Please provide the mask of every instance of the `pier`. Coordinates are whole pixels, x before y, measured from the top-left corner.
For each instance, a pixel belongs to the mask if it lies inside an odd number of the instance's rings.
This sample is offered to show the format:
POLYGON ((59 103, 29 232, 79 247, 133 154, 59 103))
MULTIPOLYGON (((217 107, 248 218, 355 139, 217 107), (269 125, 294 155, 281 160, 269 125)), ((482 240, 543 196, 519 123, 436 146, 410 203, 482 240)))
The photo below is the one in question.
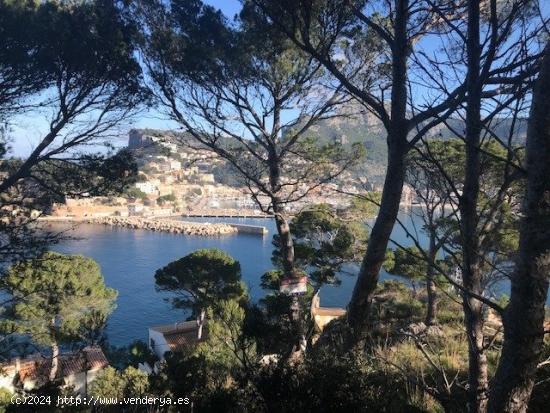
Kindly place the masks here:
POLYGON ((195 213, 181 214, 182 217, 189 217, 212 218, 238 218, 236 219, 247 218, 270 219, 274 216, 264 214, 260 215, 256 214, 241 214, 226 212, 214 213, 210 212, 208 213, 195 213))
POLYGON ((259 235, 263 236, 268 234, 268 232, 269 232, 267 228, 263 226, 259 226, 242 224, 237 224, 230 223, 226 224, 229 225, 233 227, 237 230, 238 233, 248 234, 259 235))
MULTIPOLYGON (((265 236, 269 231, 265 226, 261 226, 235 223, 223 223, 193 222, 174 219, 175 217, 168 218, 164 217, 147 218, 143 217, 117 217, 113 216, 88 218, 86 217, 73 217, 65 216, 61 217, 47 216, 39 218, 40 221, 47 222, 67 222, 76 223, 99 224, 108 226, 119 227, 134 229, 140 229, 189 235, 196 235, 211 236, 220 235, 243 234, 265 236)), ((208 218, 214 218, 210 215, 203 217, 208 218)))
POLYGON ((110 226, 134 229, 141 229, 187 235, 211 236, 228 235, 238 233, 238 229, 228 224, 216 223, 208 223, 188 222, 176 220, 164 219, 165 220, 133 217, 126 218, 122 217, 105 217, 101 218, 93 218, 88 220, 87 223, 96 224, 101 224, 110 226))

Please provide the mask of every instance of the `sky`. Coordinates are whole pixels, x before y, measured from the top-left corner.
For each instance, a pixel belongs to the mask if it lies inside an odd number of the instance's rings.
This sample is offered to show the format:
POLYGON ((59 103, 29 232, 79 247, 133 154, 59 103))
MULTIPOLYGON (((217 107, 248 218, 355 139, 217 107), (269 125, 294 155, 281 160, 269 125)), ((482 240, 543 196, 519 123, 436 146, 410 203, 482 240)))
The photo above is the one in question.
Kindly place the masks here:
MULTIPOLYGON (((168 120, 164 119, 163 116, 152 109, 147 115, 140 117, 139 121, 134 126, 138 128, 145 128, 147 127, 155 129, 168 129, 177 127, 177 125, 168 120)), ((204 4, 208 4, 222 11, 228 19, 233 19, 239 12, 241 8, 241 4, 239 0, 204 0, 204 4)))
MULTIPOLYGON (((12 141, 10 143, 11 149, 10 154, 16 157, 27 157, 36 146, 40 138, 48 128, 48 120, 52 115, 47 112, 28 114, 10 120, 12 141)), ((118 147, 126 146, 127 142, 129 129, 134 128, 173 129, 177 128, 176 124, 167 119, 155 110, 148 110, 150 111, 141 112, 129 123, 121 126, 119 133, 121 138, 115 140, 113 144, 118 147)), ((231 20, 240 11, 241 5, 240 0, 204 0, 204 2, 213 6, 219 9, 231 20)), ((102 147, 93 147, 91 151, 102 150, 102 147)))
MULTIPOLYGON (((25 157, 30 153, 46 130, 48 126, 48 120, 52 115, 48 113, 36 113, 31 115, 29 114, 11 120, 12 130, 11 154, 18 157, 25 157)), ((111 142, 118 147, 126 146, 129 128, 177 129, 177 124, 167 119, 160 113, 154 109, 139 113, 130 123, 122 125, 118 134, 119 138, 111 142)), ((239 0, 204 0, 204 2, 218 8, 231 20, 240 11, 241 3, 239 0)), ((550 15, 550 1, 544 0, 541 2, 543 15, 547 16, 550 15)), ((90 150, 96 150, 102 148, 96 147, 90 150)))
POLYGON ((230 18, 231 18, 240 12, 241 5, 240 1, 236 0, 205 0, 204 3, 209 4, 221 10, 224 14, 230 18))

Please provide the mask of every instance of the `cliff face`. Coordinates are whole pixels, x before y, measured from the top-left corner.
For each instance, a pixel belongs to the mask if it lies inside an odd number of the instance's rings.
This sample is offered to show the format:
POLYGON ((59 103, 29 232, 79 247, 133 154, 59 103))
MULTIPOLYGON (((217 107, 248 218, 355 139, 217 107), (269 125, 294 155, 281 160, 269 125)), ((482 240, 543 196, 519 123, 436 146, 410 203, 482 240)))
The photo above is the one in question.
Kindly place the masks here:
POLYGON ((167 130, 163 131, 148 129, 133 129, 129 131, 128 149, 133 150, 141 149, 149 147, 155 143, 160 142, 168 143, 175 138, 172 132, 167 130))
MULTIPOLYGON (((447 126, 442 124, 434 128, 428 133, 428 137, 444 139, 456 139, 457 137, 465 134, 465 124, 462 119, 454 118, 450 118, 447 122, 447 126)), ((493 122, 491 122, 491 130, 498 138, 504 142, 507 142, 511 131, 513 120, 508 118, 495 118, 493 122)), ((527 125, 527 118, 518 118, 515 122, 514 129, 512 135, 512 144, 517 145, 524 146, 526 141, 527 125)))
POLYGON ((143 131, 141 130, 132 129, 129 133, 128 148, 128 149, 133 150, 139 149, 144 147, 145 145, 143 131))

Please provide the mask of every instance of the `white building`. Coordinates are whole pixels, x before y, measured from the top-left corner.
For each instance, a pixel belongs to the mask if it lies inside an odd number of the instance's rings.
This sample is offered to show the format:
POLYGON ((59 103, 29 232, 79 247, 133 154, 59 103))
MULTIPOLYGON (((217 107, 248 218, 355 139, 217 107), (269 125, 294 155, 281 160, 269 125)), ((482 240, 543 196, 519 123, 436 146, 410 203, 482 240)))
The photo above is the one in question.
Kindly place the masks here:
POLYGON ((215 183, 215 179, 213 174, 212 174, 206 173, 208 174, 202 174, 200 177, 200 178, 202 182, 211 184, 215 183))
POLYGON ((170 152, 174 153, 177 152, 177 145, 173 143, 167 142, 159 142, 159 144, 163 147, 164 147, 171 151, 170 152))
POLYGON ((119 209, 114 212, 114 216, 124 217, 128 217, 129 216, 129 212, 130 211, 126 210, 119 209))
POLYGON ((154 194, 157 192, 157 188, 155 184, 153 182, 149 181, 144 181, 146 182, 139 182, 135 183, 135 187, 146 194, 154 194))
POLYGON ((164 196, 173 194, 173 186, 168 184, 169 185, 159 185, 158 188, 158 195, 160 196, 164 196))
POLYGON ((160 360, 164 360, 165 353, 170 352, 182 351, 185 347, 194 346, 201 342, 205 341, 207 336, 207 326, 204 327, 200 338, 199 335, 199 328, 196 321, 188 321, 171 324, 149 327, 149 335, 148 345, 150 350, 155 353, 160 360))
POLYGON ((211 208, 220 208, 220 202, 216 199, 212 199, 211 201, 210 199, 208 206, 211 208))
POLYGON ((130 203, 127 205, 128 209, 128 216, 134 216, 143 214, 144 210, 144 205, 135 203, 130 203))
POLYGON ((199 171, 197 167, 196 166, 192 166, 183 170, 183 175, 186 176, 195 175, 199 173, 199 171))
POLYGON ((182 167, 181 161, 173 160, 172 159, 168 161, 169 166, 170 170, 180 170, 182 167))
POLYGON ((172 208, 153 208, 149 210, 149 215, 154 216, 171 216, 174 212, 172 208))

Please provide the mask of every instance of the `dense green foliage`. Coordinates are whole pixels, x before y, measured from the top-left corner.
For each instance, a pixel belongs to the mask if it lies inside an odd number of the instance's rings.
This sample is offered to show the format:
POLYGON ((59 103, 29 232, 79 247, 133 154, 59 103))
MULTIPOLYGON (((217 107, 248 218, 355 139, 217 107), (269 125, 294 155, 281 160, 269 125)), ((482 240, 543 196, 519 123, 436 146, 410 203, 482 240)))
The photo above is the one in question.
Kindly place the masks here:
POLYGON ((115 290, 106 287, 98 264, 91 259, 80 256, 68 256, 57 253, 49 252, 36 259, 24 262, 12 267, 0 281, 2 289, 12 297, 13 303, 4 315, 4 331, 28 334, 36 344, 46 346, 60 342, 92 342, 97 340, 109 314, 113 311, 117 294, 115 290))
POLYGON ((147 198, 147 194, 135 187, 130 187, 125 190, 124 194, 129 197, 143 200, 147 198))
POLYGON ((210 307, 207 313, 208 325, 208 339, 203 343, 199 344, 196 350, 196 354, 204 357, 204 360, 208 363, 217 365, 225 371, 235 371, 240 369, 245 371, 255 365, 258 359, 255 342, 253 339, 245 334, 245 311, 236 300, 222 300, 216 304, 215 310, 210 307))
POLYGON ((38 255, 46 250, 47 246, 60 238, 61 234, 36 231, 32 210, 46 213, 54 202, 63 202, 66 197, 75 197, 117 194, 134 181, 137 167, 128 151, 114 151, 113 138, 115 128, 129 117, 147 99, 140 84, 141 70, 135 58, 133 44, 136 29, 124 19, 119 4, 109 0, 74 2, 2 0, 0 4, 0 147, 0 171, 2 178, 0 185, 0 235, 4 241, 0 246, 0 259, 4 262, 15 262, 38 255), (6 151, 13 138, 28 139, 32 144, 32 150, 26 159, 13 159, 11 153, 6 151), (18 128, 23 117, 37 119, 36 128, 31 134, 27 128, 18 128))
POLYGON ((157 198, 157 204, 159 205, 163 205, 169 202, 175 202, 176 200, 176 198, 174 194, 172 193, 170 194, 164 195, 157 198))
POLYGON ((146 343, 140 340, 136 340, 126 346, 119 347, 113 346, 105 347, 104 351, 110 363, 110 365, 120 370, 124 369, 129 366, 137 368, 140 363, 147 363, 152 366, 159 358, 151 351, 146 343))
MULTIPOLYGON (((367 232, 362 222, 343 219, 333 208, 325 204, 311 206, 299 212, 291 221, 290 228, 293 239, 297 266, 307 272, 311 283, 314 285, 314 289, 318 290, 323 284, 339 284, 338 274, 346 263, 358 262, 366 246, 367 232)), ((276 248, 273 254, 273 261, 277 264, 278 257, 276 248)), ((273 242, 277 246, 279 236, 275 235, 273 242)))
POLYGON ((225 299, 243 299, 247 295, 245 287, 241 280, 241 271, 240 264, 224 252, 218 249, 202 249, 194 252, 159 269, 155 274, 156 287, 161 291, 167 291, 176 293, 176 297, 171 298, 172 304, 177 308, 191 309, 194 316, 206 308, 216 306, 219 301, 225 299))
POLYGON ((128 367, 121 372, 111 367, 106 367, 95 379, 91 385, 89 390, 89 394, 95 397, 123 399, 125 397, 142 397, 149 394, 149 381, 147 375, 134 367, 128 367))
POLYGON ((391 273, 404 276, 412 280, 419 280, 426 276, 426 268, 427 266, 417 247, 411 247, 404 249, 398 249, 391 253, 394 255, 389 259, 390 265, 386 265, 385 270, 391 273))

